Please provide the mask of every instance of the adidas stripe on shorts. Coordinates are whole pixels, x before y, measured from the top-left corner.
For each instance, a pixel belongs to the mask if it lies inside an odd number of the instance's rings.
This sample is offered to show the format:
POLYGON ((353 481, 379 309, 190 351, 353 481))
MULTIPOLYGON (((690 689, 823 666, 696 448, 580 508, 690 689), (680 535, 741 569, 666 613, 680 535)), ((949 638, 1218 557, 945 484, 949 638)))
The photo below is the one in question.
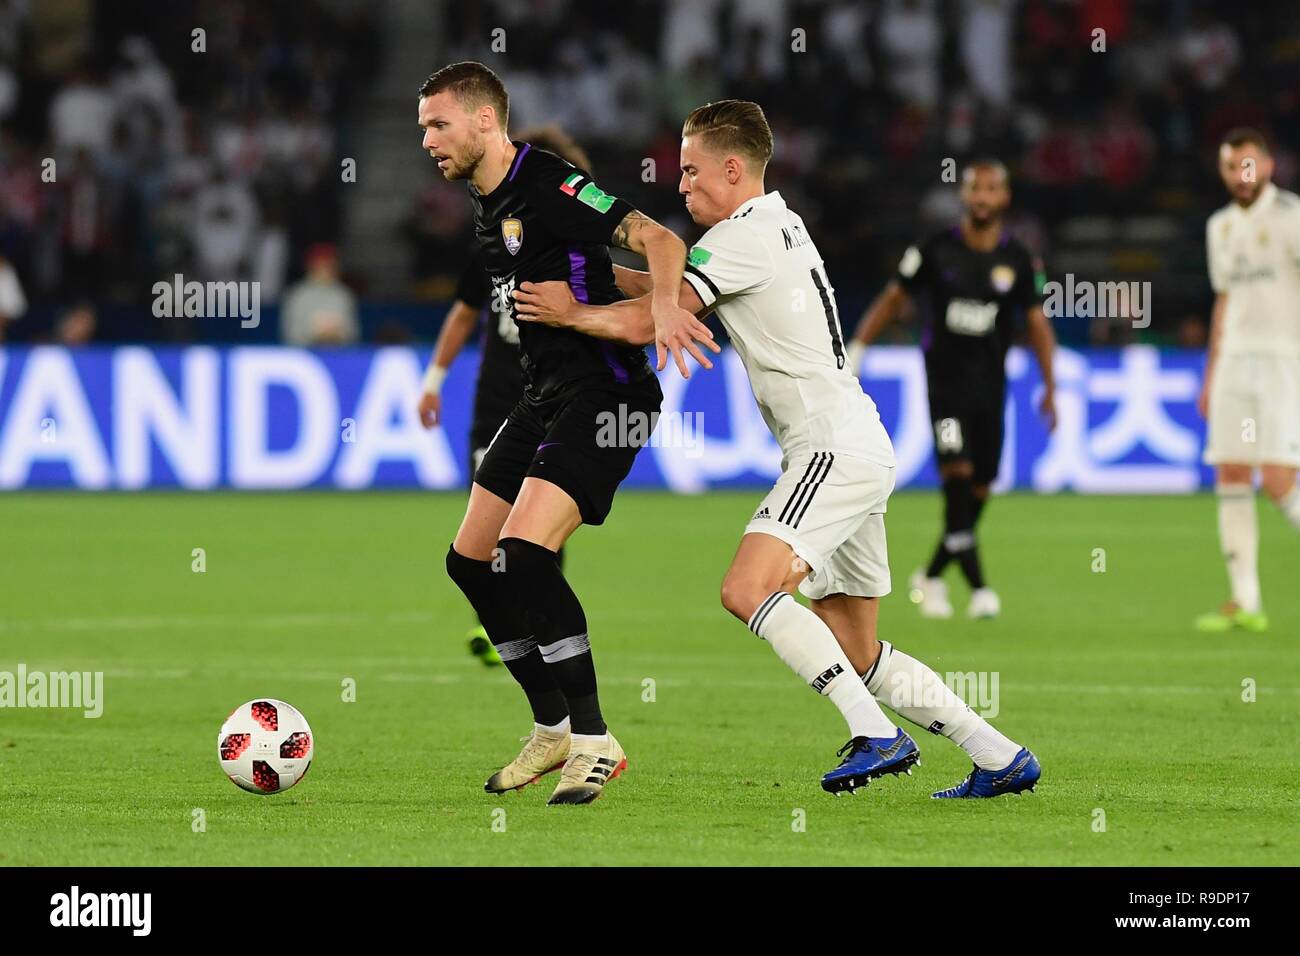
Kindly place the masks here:
POLYGON ((839 593, 869 597, 885 596, 891 589, 884 520, 887 502, 895 482, 895 467, 838 453, 814 452, 790 462, 745 529, 745 533, 765 533, 785 541, 812 569, 799 588, 806 597, 816 599, 839 593))

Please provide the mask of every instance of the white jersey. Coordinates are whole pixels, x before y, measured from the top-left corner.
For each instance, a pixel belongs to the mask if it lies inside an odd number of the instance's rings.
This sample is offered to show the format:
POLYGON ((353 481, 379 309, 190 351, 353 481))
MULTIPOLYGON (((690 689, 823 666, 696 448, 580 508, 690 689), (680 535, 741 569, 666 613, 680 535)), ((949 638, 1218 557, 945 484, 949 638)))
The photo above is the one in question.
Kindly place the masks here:
POLYGON ((1227 294, 1220 339, 1220 355, 1262 354, 1300 356, 1300 197, 1269 184, 1263 188, 1254 203, 1244 209, 1233 202, 1216 212, 1208 220, 1206 238, 1211 283, 1216 293, 1227 294))
POLYGON ((811 452, 839 453, 891 466, 895 464, 892 446, 873 401, 863 392, 854 370, 848 367, 834 294, 821 258, 798 215, 789 210, 777 191, 744 202, 730 217, 714 225, 691 250, 684 275, 704 304, 716 310, 746 370, 761 414, 789 463, 811 452))

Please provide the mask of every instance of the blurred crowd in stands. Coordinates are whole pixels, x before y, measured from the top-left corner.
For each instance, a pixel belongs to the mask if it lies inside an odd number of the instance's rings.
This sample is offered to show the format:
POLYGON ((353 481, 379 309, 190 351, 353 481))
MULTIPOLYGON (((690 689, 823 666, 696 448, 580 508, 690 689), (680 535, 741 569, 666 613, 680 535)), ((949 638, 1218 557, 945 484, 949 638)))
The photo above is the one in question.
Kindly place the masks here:
POLYGON ((183 3, 154 0, 0 0, 0 258, 0 328, 9 318, 9 338, 77 342, 91 337, 188 339, 194 332, 193 323, 126 322, 104 329, 95 315, 116 306, 148 306, 152 284, 181 273, 189 280, 258 280, 263 303, 278 301, 287 283, 303 273, 308 248, 340 237, 342 207, 337 156, 354 100, 377 66, 377 36, 373 16, 363 11, 345 19, 336 7, 310 0, 281 3, 241 0, 183 3), (22 320, 3 291, 10 273, 28 304, 45 304, 22 320))
MULTIPOLYGON (((1154 322, 1146 337, 1193 346, 1202 344, 1210 296, 1204 271, 1203 222, 1225 199, 1213 168, 1217 139, 1229 126, 1257 125, 1273 138, 1280 185, 1295 185, 1300 142, 1300 5, 1290 0, 1152 0, 452 0, 434 4, 428 70, 457 59, 477 58, 499 70, 512 95, 511 127, 557 122, 588 150, 600 183, 689 238, 696 236, 676 193, 680 122, 692 107, 724 96, 754 99, 766 109, 778 144, 767 182, 804 216, 834 279, 846 327, 890 276, 904 246, 960 215, 949 161, 994 154, 1011 167, 1014 193, 1013 228, 1044 257, 1052 274, 1153 283, 1154 322), (491 49, 497 28, 504 30, 506 53, 491 49)), ((200 279, 259 279, 264 303, 278 302, 314 256, 316 278, 351 303, 352 317, 330 326, 321 341, 350 342, 362 334, 368 277, 351 272, 341 232, 347 197, 337 167, 383 58, 385 5, 322 0, 208 0, 156 3, 145 0, 0 0, 0 329, 13 300, 9 282, 30 302, 56 307, 55 318, 23 329, 10 312, 11 337, 58 337, 69 314, 108 302, 147 304, 150 284, 178 272, 200 279), (207 23, 205 56, 190 54, 194 24, 207 23), (41 182, 44 157, 57 161, 57 185, 41 182)), ((406 299, 444 295, 465 261, 471 231, 463 184, 441 184, 431 169, 403 217, 372 238, 409 264, 406 299)), ((1063 340, 1075 344, 1131 341, 1132 325, 1083 317, 1057 321, 1063 340)), ((157 337, 193 335, 193 328, 175 327, 157 337)), ((118 328, 100 337, 141 338, 118 328)))

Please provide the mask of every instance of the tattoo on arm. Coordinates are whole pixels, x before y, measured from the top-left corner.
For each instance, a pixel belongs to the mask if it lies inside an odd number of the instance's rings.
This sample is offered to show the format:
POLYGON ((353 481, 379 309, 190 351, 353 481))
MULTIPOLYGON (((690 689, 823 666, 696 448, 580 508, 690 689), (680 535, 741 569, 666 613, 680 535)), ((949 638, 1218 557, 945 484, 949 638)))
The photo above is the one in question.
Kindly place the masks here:
POLYGON ((631 251, 639 252, 641 247, 640 234, 647 224, 651 224, 653 220, 636 210, 632 210, 624 218, 615 229, 610 241, 611 245, 631 251))

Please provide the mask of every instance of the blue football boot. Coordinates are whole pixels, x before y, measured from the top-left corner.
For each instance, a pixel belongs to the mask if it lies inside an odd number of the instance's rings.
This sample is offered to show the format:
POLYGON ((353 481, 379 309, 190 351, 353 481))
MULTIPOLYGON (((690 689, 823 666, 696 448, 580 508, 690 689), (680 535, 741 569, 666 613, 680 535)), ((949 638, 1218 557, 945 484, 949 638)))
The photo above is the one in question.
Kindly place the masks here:
POLYGON ((911 767, 919 765, 920 754, 918 747, 909 735, 899 728, 895 736, 887 738, 854 737, 838 751, 836 755, 845 757, 840 765, 823 776, 821 785, 824 790, 837 796, 846 791, 852 794, 859 788, 866 787, 872 779, 888 774, 911 773, 911 767))
POLYGON ((952 798, 988 798, 1006 794, 1018 794, 1024 791, 1033 791, 1041 776, 1041 767, 1035 755, 1027 749, 1022 748, 1010 764, 1001 770, 986 770, 975 766, 966 779, 954 787, 933 793, 931 797, 937 799, 952 798))

